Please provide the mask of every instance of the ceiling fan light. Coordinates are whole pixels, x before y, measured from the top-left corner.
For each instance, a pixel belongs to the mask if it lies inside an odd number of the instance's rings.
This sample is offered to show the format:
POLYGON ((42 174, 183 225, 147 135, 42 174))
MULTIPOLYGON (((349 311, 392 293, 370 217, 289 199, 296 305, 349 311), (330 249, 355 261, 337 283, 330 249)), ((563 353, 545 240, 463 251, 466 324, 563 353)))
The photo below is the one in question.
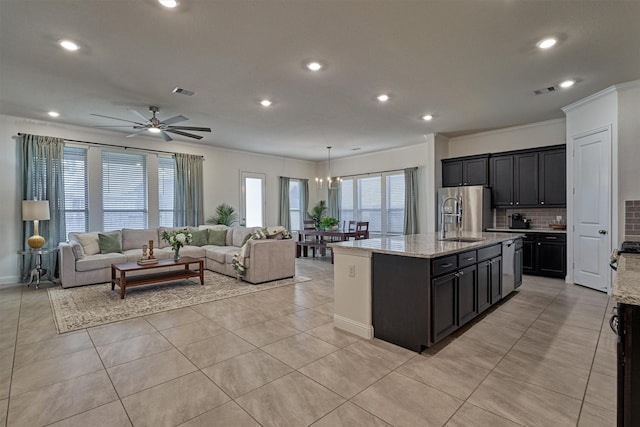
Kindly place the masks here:
POLYGON ((156 133, 156 134, 161 132, 161 129, 160 129, 156 127, 151 127, 147 130, 152 133, 156 133))

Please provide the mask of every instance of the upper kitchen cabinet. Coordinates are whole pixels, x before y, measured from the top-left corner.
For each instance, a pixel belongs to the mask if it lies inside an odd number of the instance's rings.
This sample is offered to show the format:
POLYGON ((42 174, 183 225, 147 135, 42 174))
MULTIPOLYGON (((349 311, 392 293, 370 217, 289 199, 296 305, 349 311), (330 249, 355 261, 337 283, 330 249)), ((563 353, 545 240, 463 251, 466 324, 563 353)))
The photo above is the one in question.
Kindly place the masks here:
POLYGON ((565 147, 554 146, 550 149, 527 150, 491 155, 490 171, 493 207, 541 207, 548 206, 557 207, 566 205, 566 176, 565 147))
POLYGON ((490 183, 488 174, 489 168, 489 154, 484 155, 457 158, 447 159, 442 160, 442 186, 446 187, 480 185, 486 186, 490 183))
POLYGON ((539 204, 546 206, 566 206, 566 148, 547 151, 541 151, 538 158, 539 164, 539 204))

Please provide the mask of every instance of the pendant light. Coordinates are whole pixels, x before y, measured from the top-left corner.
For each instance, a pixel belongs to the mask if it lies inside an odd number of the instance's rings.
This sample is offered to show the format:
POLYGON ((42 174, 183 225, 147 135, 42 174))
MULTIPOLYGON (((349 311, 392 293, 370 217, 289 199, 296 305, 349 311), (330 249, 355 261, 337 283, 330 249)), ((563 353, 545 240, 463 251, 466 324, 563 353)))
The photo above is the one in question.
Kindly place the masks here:
MULTIPOLYGON (((331 175, 331 146, 327 146, 328 154, 328 175, 326 180, 328 189, 337 189, 339 186, 342 180, 340 177, 334 178, 331 175)), ((324 184, 323 178, 315 178, 317 188, 322 189, 324 184)))

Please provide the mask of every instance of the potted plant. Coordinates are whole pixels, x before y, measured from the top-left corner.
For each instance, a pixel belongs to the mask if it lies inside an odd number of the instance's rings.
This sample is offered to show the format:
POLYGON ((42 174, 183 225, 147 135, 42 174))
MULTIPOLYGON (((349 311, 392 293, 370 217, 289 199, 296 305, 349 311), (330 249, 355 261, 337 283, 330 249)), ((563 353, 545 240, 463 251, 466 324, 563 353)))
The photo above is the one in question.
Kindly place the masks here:
POLYGON ((325 216, 327 209, 326 200, 320 200, 307 214, 314 222, 315 228, 319 231, 321 228, 321 219, 325 216))
POLYGON ((219 204, 216 209, 216 213, 208 219, 206 221, 207 224, 218 224, 230 226, 235 222, 237 222, 238 215, 233 207, 225 203, 219 204))
POLYGON ((324 230, 333 230, 338 228, 339 220, 333 217, 325 217, 321 219, 321 228, 324 230))

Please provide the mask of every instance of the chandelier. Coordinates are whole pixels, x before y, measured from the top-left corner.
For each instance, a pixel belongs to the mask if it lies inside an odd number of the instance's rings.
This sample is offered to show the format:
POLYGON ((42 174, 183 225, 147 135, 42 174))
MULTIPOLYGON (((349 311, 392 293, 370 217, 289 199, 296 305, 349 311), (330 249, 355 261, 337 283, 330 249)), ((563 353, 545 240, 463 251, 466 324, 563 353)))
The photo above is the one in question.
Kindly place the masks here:
MULTIPOLYGON (((331 175, 331 146, 327 146, 328 154, 328 175, 326 181, 328 189, 337 189, 342 181, 341 177, 333 178, 331 175)), ((325 181, 321 178, 315 178, 317 188, 322 189, 325 181)))

